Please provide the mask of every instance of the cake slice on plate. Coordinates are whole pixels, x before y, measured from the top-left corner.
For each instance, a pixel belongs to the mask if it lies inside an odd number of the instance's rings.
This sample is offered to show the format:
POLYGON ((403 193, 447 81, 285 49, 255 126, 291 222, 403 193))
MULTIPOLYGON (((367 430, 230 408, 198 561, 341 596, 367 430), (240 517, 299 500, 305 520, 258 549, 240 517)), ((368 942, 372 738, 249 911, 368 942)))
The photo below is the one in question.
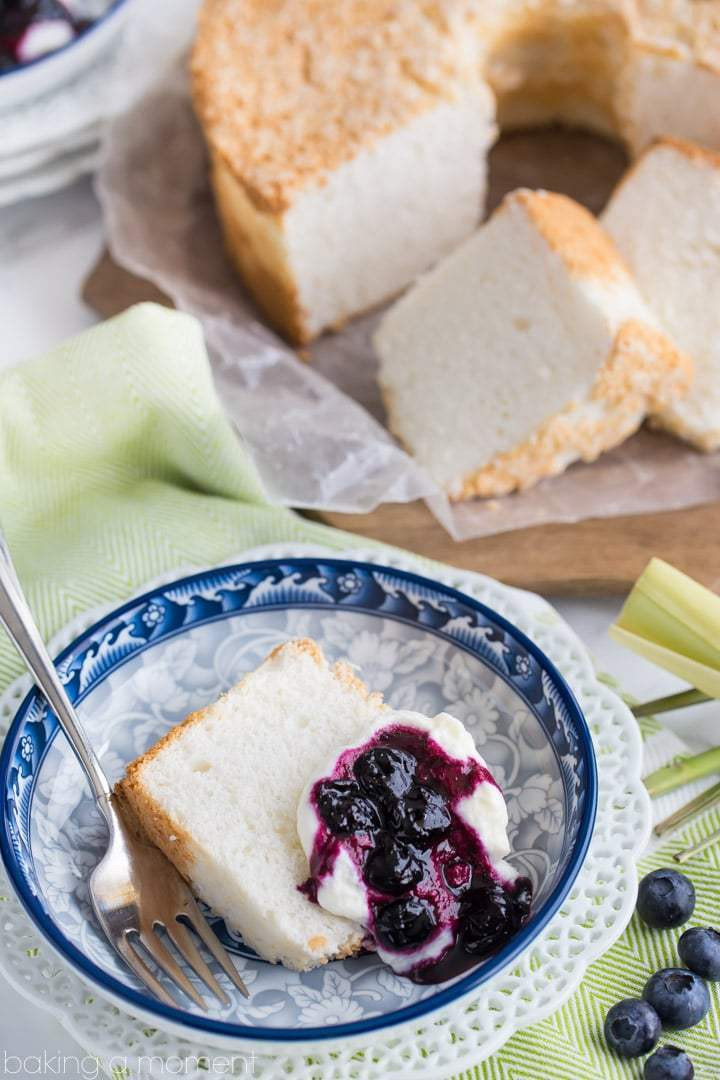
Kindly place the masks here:
POLYGON ((275 649, 259 667, 211 705, 187 718, 129 766, 116 791, 142 830, 171 859, 201 897, 264 958, 301 971, 357 952, 366 941, 396 970, 420 981, 443 981, 472 966, 505 943, 529 917, 533 886, 508 864, 508 812, 500 790, 461 722, 445 713, 430 718, 408 710, 392 710, 366 688, 343 661, 330 666, 316 642, 297 638, 275 649))
POLYGON ((213 704, 190 716, 129 766, 117 790, 147 835, 168 856, 201 896, 263 957, 301 971, 360 950, 365 931, 353 921, 336 916, 309 901, 297 888, 308 876, 308 865, 296 828, 298 801, 309 776, 321 768, 330 751, 375 725, 384 710, 380 695, 370 694, 345 663, 328 664, 316 643, 302 638, 276 648, 262 664, 213 704))
POLYGON ((586 209, 563 195, 521 189, 508 195, 486 225, 420 280, 385 316, 374 339, 380 360, 380 379, 391 429, 452 499, 500 495, 525 488, 579 460, 591 461, 635 432, 648 412, 658 412, 688 390, 692 363, 671 341, 644 300, 609 236, 586 209))
POLYGON ((669 335, 691 356, 695 366, 695 381, 689 393, 655 410, 654 421, 707 451, 720 447, 720 154, 679 139, 663 138, 650 147, 628 172, 613 194, 602 220, 629 265, 645 297, 669 335))

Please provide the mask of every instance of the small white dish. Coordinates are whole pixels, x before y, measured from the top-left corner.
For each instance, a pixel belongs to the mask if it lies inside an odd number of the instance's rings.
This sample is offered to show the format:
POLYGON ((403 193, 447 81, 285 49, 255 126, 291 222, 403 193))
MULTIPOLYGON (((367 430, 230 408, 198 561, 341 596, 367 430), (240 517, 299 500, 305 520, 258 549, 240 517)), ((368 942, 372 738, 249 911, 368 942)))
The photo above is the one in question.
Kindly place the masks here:
POLYGON ((0 178, 0 207, 12 204, 27 198, 33 198, 49 194, 66 186, 81 176, 94 171, 98 164, 99 148, 95 142, 88 146, 51 160, 38 168, 4 179, 0 178))
POLYGON ((112 0, 106 12, 97 19, 79 36, 60 48, 30 62, 0 73, 0 112, 29 102, 45 94, 50 93, 66 82, 76 77, 93 64, 112 44, 121 30, 127 17, 131 0, 112 0))
POLYGON ((12 155, 7 156, 0 153, 0 183, 23 177, 48 168, 63 157, 82 151, 96 150, 99 143, 100 125, 96 122, 58 142, 53 142, 12 155))

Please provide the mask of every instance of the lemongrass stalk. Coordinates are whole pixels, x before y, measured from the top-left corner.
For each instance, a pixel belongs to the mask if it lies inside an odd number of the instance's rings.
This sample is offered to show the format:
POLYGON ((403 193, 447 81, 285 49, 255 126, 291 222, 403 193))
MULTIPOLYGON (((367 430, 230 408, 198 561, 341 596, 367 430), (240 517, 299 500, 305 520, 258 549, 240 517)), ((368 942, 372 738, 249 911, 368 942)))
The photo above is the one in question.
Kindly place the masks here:
POLYGON ((696 844, 673 854, 673 858, 677 863, 682 864, 716 844, 720 844, 720 830, 717 830, 696 844))
POLYGON ((706 790, 659 823, 654 828, 655 834, 659 837, 684 825, 701 813, 716 806, 720 806, 720 782, 706 790))
POLYGON ((720 746, 694 755, 679 755, 669 764, 658 769, 644 779, 645 786, 651 796, 655 797, 673 790, 678 787, 697 780, 702 779, 714 773, 720 773, 720 746))
POLYGON ((665 712, 678 710, 713 700, 699 690, 691 689, 641 703, 631 704, 631 711, 636 718, 655 716, 665 712))
POLYGON ((650 561, 633 588, 616 622, 609 630, 615 640, 676 675, 711 698, 720 698, 720 597, 663 561, 656 558, 650 561))

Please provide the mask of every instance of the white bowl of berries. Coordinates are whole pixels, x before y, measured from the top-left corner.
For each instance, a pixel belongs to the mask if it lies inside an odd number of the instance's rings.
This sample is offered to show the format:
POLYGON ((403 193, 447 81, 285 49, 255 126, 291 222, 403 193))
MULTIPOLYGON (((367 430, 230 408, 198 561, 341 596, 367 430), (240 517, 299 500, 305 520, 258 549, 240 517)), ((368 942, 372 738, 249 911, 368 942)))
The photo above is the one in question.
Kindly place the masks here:
POLYGON ((16 107, 48 93, 82 73, 110 48, 123 27, 132 0, 4 0, 0 6, 0 111, 16 107))

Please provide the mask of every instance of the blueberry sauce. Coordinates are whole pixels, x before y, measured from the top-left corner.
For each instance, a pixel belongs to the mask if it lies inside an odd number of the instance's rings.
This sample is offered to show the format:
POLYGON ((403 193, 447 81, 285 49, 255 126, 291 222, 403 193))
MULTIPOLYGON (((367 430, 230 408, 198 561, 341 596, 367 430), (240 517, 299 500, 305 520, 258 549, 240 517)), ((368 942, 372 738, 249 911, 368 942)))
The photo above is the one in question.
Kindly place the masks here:
POLYGON ((0 72, 13 68, 54 50, 74 39, 90 25, 91 20, 76 17, 62 0, 0 0, 0 72))
POLYGON ((378 948, 411 958, 414 950, 423 952, 405 973, 416 982, 433 983, 453 978, 496 951, 525 923, 530 914, 532 887, 528 878, 503 879, 491 862, 476 831, 459 815, 458 804, 485 782, 497 786, 490 772, 476 760, 449 757, 427 732, 408 726, 390 725, 381 729, 368 743, 342 752, 331 774, 315 783, 310 794, 319 822, 310 859, 310 877, 299 889, 316 903, 320 884, 330 875, 341 849, 348 853, 366 889, 369 914, 368 934, 378 948))

